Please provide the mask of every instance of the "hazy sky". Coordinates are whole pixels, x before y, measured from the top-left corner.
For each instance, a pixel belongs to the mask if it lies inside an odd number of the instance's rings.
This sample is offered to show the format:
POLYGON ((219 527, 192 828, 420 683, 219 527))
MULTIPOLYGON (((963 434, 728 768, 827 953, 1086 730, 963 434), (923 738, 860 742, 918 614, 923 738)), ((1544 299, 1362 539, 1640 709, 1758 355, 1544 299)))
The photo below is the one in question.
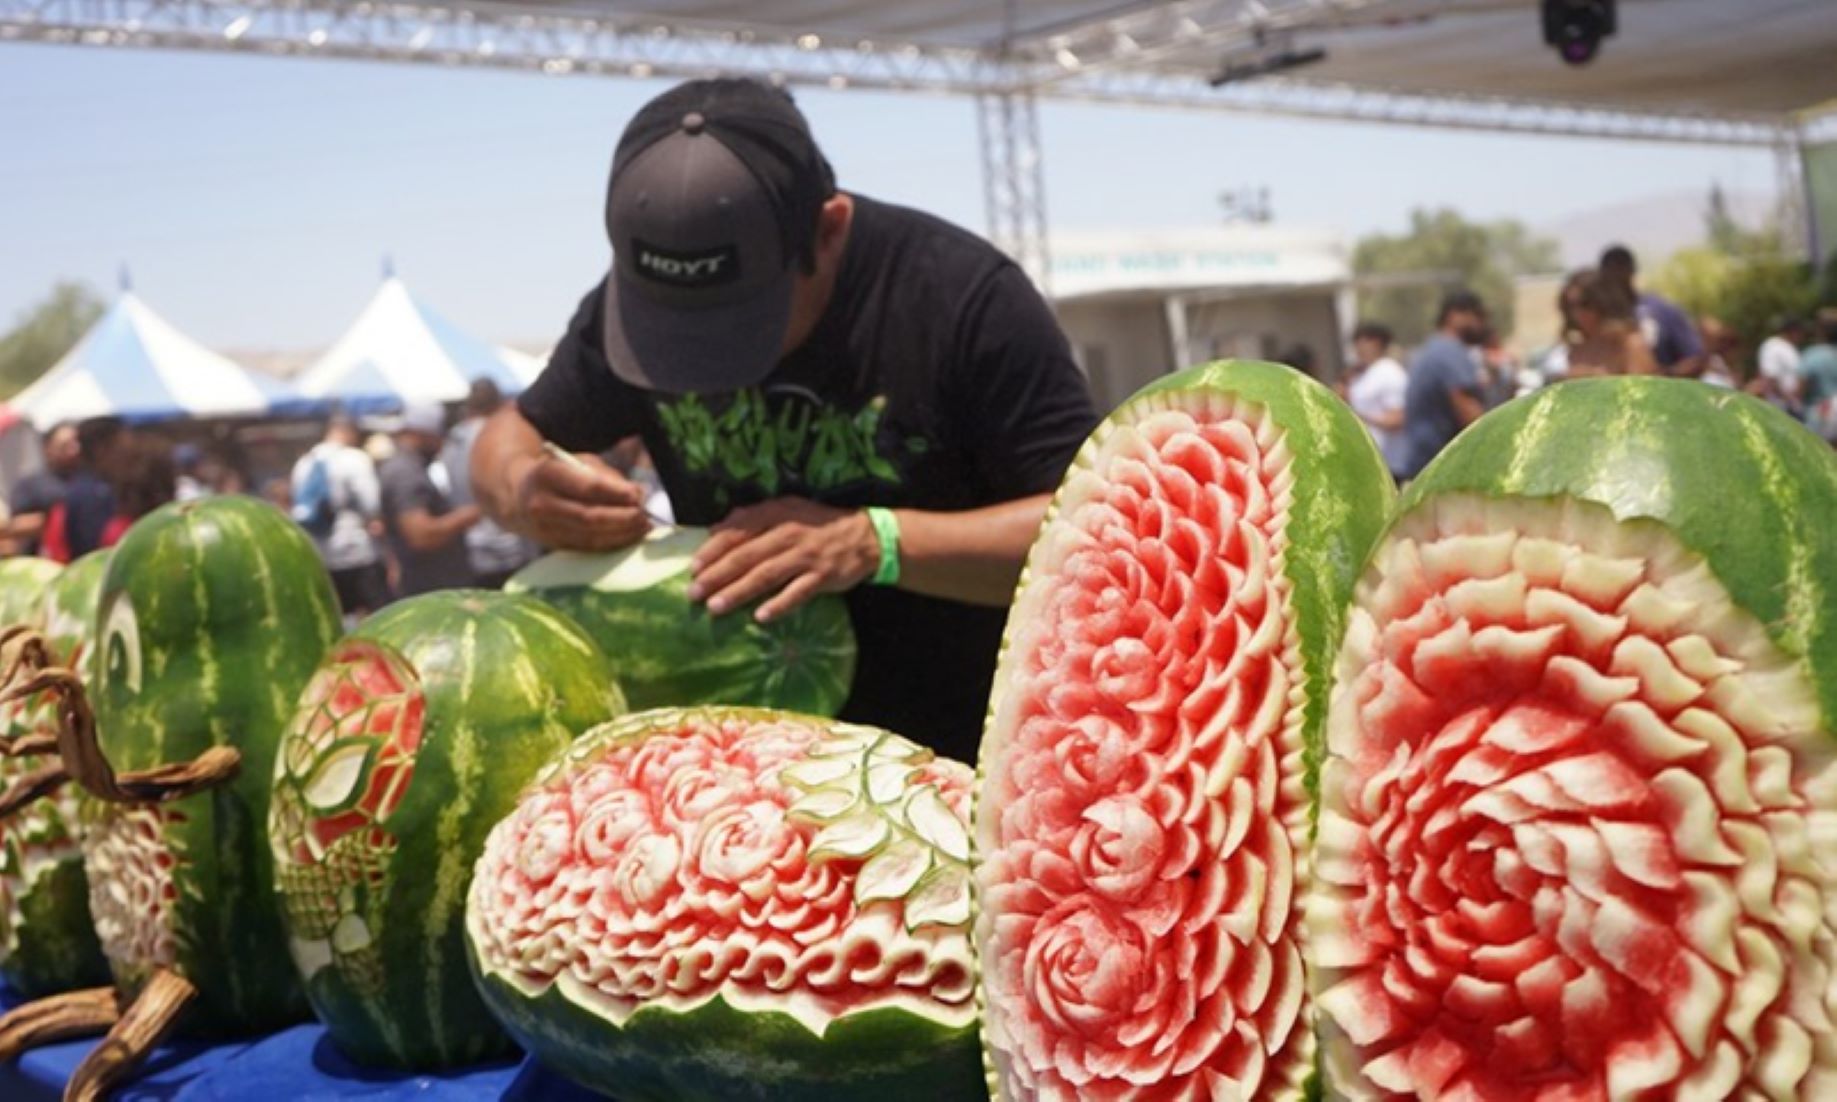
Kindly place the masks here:
MULTIPOLYGON (((0 51, 0 328, 60 278, 78 278, 112 291, 119 266, 130 265, 137 292, 178 326, 211 345, 236 349, 315 349, 329 343, 370 296, 385 252, 418 295, 461 325, 495 341, 551 341, 609 258, 600 213, 611 148, 628 116, 664 83, 214 54, 141 52, 11 44, 0 51)), ((1614 202, 1683 190, 1771 191, 1775 168, 1766 152, 1495 135, 1127 108, 1048 104, 1043 110, 1049 217, 1056 228, 1168 227, 1216 223, 1221 188, 1269 186, 1278 221, 1358 233, 1403 226, 1411 206, 1452 205, 1475 217, 1515 216, 1535 225, 1614 202)), ((805 91, 798 95, 845 188, 919 206, 976 229, 984 227, 974 113, 967 98, 805 91)))

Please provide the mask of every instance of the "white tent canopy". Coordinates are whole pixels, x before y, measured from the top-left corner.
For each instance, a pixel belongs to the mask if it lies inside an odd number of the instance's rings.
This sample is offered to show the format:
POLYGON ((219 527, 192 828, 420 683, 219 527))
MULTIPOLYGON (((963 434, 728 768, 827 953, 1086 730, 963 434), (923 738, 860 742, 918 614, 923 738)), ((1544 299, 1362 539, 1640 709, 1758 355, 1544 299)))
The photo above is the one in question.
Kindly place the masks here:
POLYGON ((492 346, 458 328, 412 296, 400 279, 390 275, 385 280, 354 323, 336 343, 302 373, 295 384, 302 397, 314 401, 335 402, 355 412, 394 410, 411 401, 457 402, 465 397, 474 378, 491 378, 507 395, 521 391, 526 377, 492 346))
POLYGON ((132 291, 124 291, 78 344, 52 368, 13 399, 11 406, 42 431, 59 422, 114 415, 137 423, 172 419, 261 415, 288 401, 285 385, 246 369, 190 339, 145 305, 132 291))

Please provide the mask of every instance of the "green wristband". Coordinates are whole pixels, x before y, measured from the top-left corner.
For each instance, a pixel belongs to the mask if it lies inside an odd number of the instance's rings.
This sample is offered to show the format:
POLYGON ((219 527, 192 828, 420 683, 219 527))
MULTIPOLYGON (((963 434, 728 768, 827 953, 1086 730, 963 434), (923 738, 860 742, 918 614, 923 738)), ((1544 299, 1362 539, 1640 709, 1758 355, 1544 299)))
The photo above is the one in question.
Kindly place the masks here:
POLYGON ((865 512, 879 542, 880 554, 878 567, 871 580, 872 584, 884 586, 896 585, 900 577, 900 535, 898 521, 891 510, 880 507, 866 507, 865 512))

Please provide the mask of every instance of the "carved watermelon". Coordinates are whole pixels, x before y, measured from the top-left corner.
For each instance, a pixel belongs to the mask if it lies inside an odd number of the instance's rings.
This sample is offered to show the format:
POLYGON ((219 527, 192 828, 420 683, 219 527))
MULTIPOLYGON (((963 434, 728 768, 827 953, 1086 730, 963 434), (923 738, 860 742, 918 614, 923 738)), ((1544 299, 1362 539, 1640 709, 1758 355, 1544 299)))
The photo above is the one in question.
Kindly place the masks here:
POLYGON ((1303 375, 1279 365, 1229 361, 1173 375, 1137 395, 1097 428, 1066 476, 1031 554, 1011 613, 981 752, 975 827, 980 857, 975 938, 982 973, 991 1091, 1003 1099, 1287 1099, 1301 1095, 1313 1069, 1314 1042, 1304 992, 1300 891, 1308 877, 1311 771, 1326 713, 1329 666, 1358 567, 1387 516, 1392 485, 1368 433, 1335 396, 1303 375))
POLYGON ((505 589, 533 593, 558 606, 591 634, 612 661, 612 668, 634 709, 712 704, 770 707, 828 716, 841 709, 852 684, 856 647, 847 609, 840 596, 823 595, 769 624, 757 623, 746 609, 716 617, 688 598, 691 558, 709 536, 706 528, 658 528, 635 547, 609 554, 556 552, 534 562, 512 578, 505 589))
POLYGON ((41 615, 40 607, 50 583, 64 568, 62 564, 48 559, 22 556, 0 559, 0 626, 22 623, 35 623, 41 615))
POLYGON ((522 787, 579 733, 625 710, 602 653, 576 625, 535 598, 471 591, 447 591, 402 601, 375 615, 333 649, 304 691, 277 757, 269 834, 289 943, 315 1009, 342 1050, 361 1063, 426 1068, 472 1063, 509 1049, 509 1042, 477 997, 465 961, 463 918, 466 889, 488 829, 512 809, 522 787))
POLYGON ((1749 398, 1683 381, 1623 378, 1572 382, 1502 408, 1468 431, 1415 482, 1361 582, 1338 664, 1309 917, 1328 1087, 1347 1099, 1578 1100, 1837 1099, 1837 985, 1837 603, 1837 460, 1826 445, 1781 414, 1749 398))
POLYGON ((639 713, 589 732, 525 794, 516 811, 492 830, 474 878, 466 922, 481 992, 507 1029, 544 1062, 580 1082, 626 1100, 946 1100, 981 1096, 969 943, 968 769, 882 731, 792 714, 755 710, 703 709, 639 713))
POLYGON ((252 498, 227 495, 165 506, 137 522, 115 548, 102 584, 92 693, 100 746, 117 771, 139 770, 195 758, 209 747, 232 746, 242 754, 240 770, 229 784, 162 804, 91 804, 84 845, 96 929, 118 985, 135 991, 161 966, 172 970, 199 989, 184 1026, 203 1036, 267 1031, 300 1018, 306 1011, 274 902, 273 870, 265 829, 276 748, 302 691, 337 632, 340 614, 331 583, 309 539, 282 512, 252 498))
MULTIPOLYGON (((66 785, 51 797, 31 803, 0 822, 0 975, 14 991, 29 998, 106 983, 109 978, 89 910, 88 889, 78 837, 79 800, 75 786, 66 785)), ((89 654, 98 593, 110 552, 103 550, 89 554, 47 579, 32 576, 22 585, 39 596, 38 612, 24 621, 44 629, 53 662, 82 672, 89 654)), ((47 701, 25 707, 5 706, 21 723, 18 735, 51 725, 53 704, 47 701)), ((0 784, 8 783, 41 764, 37 757, 0 759, 0 784)))
MULTIPOLYGON (((64 571, 63 565, 51 560, 34 557, 0 558, 0 627, 24 626, 45 629, 46 601, 52 582, 64 571)), ((0 737, 10 738, 42 729, 52 717, 52 707, 48 702, 34 701, 0 703, 0 737)), ((18 763, 0 763, 0 773, 9 779, 30 765, 18 763)))

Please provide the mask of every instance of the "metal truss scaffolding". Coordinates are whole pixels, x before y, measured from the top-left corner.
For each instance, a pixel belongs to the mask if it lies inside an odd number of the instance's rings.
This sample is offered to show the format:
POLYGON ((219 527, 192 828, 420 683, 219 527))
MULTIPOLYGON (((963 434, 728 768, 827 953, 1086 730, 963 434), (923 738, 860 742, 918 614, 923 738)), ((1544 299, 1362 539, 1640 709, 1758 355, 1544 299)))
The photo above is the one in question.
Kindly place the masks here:
POLYGON ((1837 112, 1797 119, 1755 114, 1665 114, 1477 95, 1425 95, 1275 76, 1214 86, 1192 59, 1237 56, 1308 28, 1421 19, 1431 0, 1125 0, 1100 15, 1014 33, 1015 0, 1002 4, 1006 26, 996 41, 955 45, 917 43, 632 13, 621 4, 499 0, 0 0, 0 40, 99 46, 177 48, 516 69, 548 74, 672 78, 739 73, 790 85, 968 94, 976 100, 990 230, 1040 280, 1046 272, 1044 203, 1037 103, 1045 98, 1510 132, 1782 148, 1837 130, 1837 112))
POLYGON ((1047 247, 1044 177, 1036 99, 1031 92, 984 93, 975 97, 984 177, 985 201, 990 239, 1010 255, 1043 290, 1047 288, 1050 260, 1047 247))
POLYGON ((265 54, 523 69, 555 75, 691 77, 721 73, 750 75, 784 84, 1001 96, 1020 92, 1060 99, 1520 132, 1772 147, 1790 130, 1775 117, 1657 114, 1479 96, 1423 96, 1275 77, 1213 89, 1201 76, 1158 68, 1153 62, 1170 48, 1234 48, 1256 35, 1383 4, 1384 0, 1238 0, 1152 4, 1093 26, 1082 24, 995 49, 898 43, 633 15, 481 0, 462 4, 264 0, 0 0, 0 40, 103 46, 245 51, 265 54))

